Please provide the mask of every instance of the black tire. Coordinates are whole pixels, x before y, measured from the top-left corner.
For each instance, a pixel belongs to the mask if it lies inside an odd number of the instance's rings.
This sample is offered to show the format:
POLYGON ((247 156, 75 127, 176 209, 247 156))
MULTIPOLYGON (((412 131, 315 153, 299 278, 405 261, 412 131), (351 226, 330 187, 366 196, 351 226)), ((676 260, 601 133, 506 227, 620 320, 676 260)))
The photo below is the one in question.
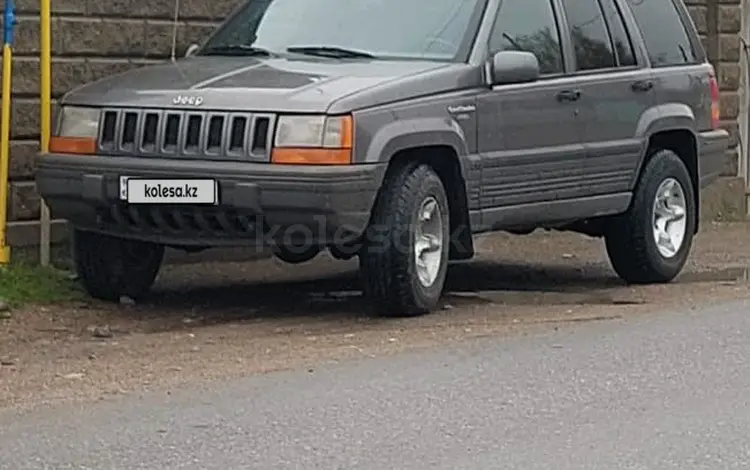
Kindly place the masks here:
POLYGON ((295 247, 291 248, 280 246, 274 248, 273 252, 276 258, 286 263, 293 264, 298 264, 310 261, 316 257, 321 251, 318 246, 302 247, 295 247))
POLYGON ((649 284, 670 282, 681 272, 686 262, 690 251, 695 230, 696 218, 695 189, 688 171, 681 159, 672 150, 660 150, 651 156, 643 171, 634 193, 633 201, 628 211, 615 219, 607 231, 605 239, 607 252, 612 266, 621 279, 631 284, 649 284), (674 255, 666 257, 658 249, 653 230, 654 203, 657 191, 661 184, 669 179, 677 180, 683 191, 686 203, 685 212, 685 231, 682 243, 674 255))
POLYGON ((427 313, 436 308, 443 290, 448 263, 449 239, 449 206, 444 186, 438 175, 426 164, 410 163, 392 171, 384 183, 376 202, 359 257, 365 295, 371 299, 381 316, 413 316, 427 313), (413 234, 422 204, 431 198, 435 200, 442 220, 442 244, 439 258, 440 262, 434 282, 427 287, 420 281, 415 260, 415 240, 413 234))
POLYGON ((86 291, 94 298, 110 301, 118 301, 123 295, 135 300, 148 292, 158 273, 164 256, 164 246, 141 241, 125 239, 76 229, 73 234, 72 246, 73 256, 77 273, 86 291))

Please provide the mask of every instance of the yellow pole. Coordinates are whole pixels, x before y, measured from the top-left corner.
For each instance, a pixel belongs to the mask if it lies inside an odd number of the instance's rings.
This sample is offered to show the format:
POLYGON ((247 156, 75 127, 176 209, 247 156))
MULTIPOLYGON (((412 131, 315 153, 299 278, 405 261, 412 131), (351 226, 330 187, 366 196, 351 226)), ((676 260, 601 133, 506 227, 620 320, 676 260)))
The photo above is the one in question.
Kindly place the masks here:
MULTIPOLYGON (((51 0, 40 0, 40 128, 40 153, 48 153, 51 121, 51 0)), ((50 264, 50 210, 42 199, 41 205, 40 224, 40 262, 44 267, 50 264)))
POLYGON ((0 110, 0 264, 4 265, 10 263, 10 249, 6 240, 9 177, 9 155, 11 111, 12 52, 13 29, 15 25, 15 10, 12 0, 6 0, 3 17, 4 21, 2 58, 2 102, 0 110))
POLYGON ((0 264, 8 264, 10 261, 10 249, 7 243, 6 237, 8 201, 9 157, 10 121, 11 113, 11 102, 12 50, 9 44, 3 44, 2 63, 3 70, 2 77, 2 105, 0 117, 0 125, 1 129, 0 140, 0 264))

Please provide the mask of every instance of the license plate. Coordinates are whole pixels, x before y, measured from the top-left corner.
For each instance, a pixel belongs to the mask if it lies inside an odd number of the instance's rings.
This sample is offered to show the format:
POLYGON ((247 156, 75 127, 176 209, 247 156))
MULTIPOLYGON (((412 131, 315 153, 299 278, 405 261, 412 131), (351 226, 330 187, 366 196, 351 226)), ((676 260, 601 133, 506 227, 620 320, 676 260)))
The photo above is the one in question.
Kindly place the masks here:
POLYGON ((151 179, 135 178, 123 176, 120 180, 120 199, 129 203, 140 204, 218 204, 218 186, 216 181, 211 179, 151 179))

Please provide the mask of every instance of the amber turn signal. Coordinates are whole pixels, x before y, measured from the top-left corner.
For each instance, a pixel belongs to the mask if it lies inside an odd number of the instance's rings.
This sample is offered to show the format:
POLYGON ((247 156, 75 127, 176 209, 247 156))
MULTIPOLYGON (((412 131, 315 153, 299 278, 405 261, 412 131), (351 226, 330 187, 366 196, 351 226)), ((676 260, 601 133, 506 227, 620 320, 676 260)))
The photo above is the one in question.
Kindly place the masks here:
POLYGON ((340 132, 341 138, 340 143, 340 147, 350 149, 353 147, 353 139, 354 141, 353 132, 353 120, 351 116, 344 116, 339 118, 341 123, 341 128, 340 132))
POLYGON ((65 137, 56 136, 50 137, 49 146, 49 152, 54 153, 88 155, 94 154, 96 150, 96 141, 94 138, 74 137, 65 137))
POLYGON ((275 148, 272 150, 271 161, 275 164, 306 165, 346 165, 351 164, 351 149, 302 148, 275 148))

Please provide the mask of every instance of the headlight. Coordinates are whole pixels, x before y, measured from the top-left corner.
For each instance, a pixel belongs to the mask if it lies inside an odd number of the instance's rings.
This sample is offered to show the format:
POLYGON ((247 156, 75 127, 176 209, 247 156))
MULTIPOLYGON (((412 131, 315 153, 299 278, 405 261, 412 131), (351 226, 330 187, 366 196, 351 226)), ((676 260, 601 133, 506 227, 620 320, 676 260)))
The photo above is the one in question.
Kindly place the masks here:
POLYGON ((351 116, 287 116, 279 116, 271 158, 272 163, 281 164, 304 165, 348 165, 353 163, 352 157, 353 137, 353 121, 351 116))
POLYGON ((65 106, 60 109, 58 117, 58 127, 49 141, 49 151, 56 154, 90 155, 96 153, 96 142, 98 135, 98 130, 100 114, 100 110, 95 108, 65 106))
POLYGON ((61 110, 59 125, 57 135, 63 137, 86 138, 96 138, 98 134, 98 130, 100 113, 99 109, 93 108, 64 106, 61 110))
POLYGON ((288 116, 279 116, 275 138, 275 147, 318 148, 351 148, 352 132, 352 121, 350 116, 288 116))

